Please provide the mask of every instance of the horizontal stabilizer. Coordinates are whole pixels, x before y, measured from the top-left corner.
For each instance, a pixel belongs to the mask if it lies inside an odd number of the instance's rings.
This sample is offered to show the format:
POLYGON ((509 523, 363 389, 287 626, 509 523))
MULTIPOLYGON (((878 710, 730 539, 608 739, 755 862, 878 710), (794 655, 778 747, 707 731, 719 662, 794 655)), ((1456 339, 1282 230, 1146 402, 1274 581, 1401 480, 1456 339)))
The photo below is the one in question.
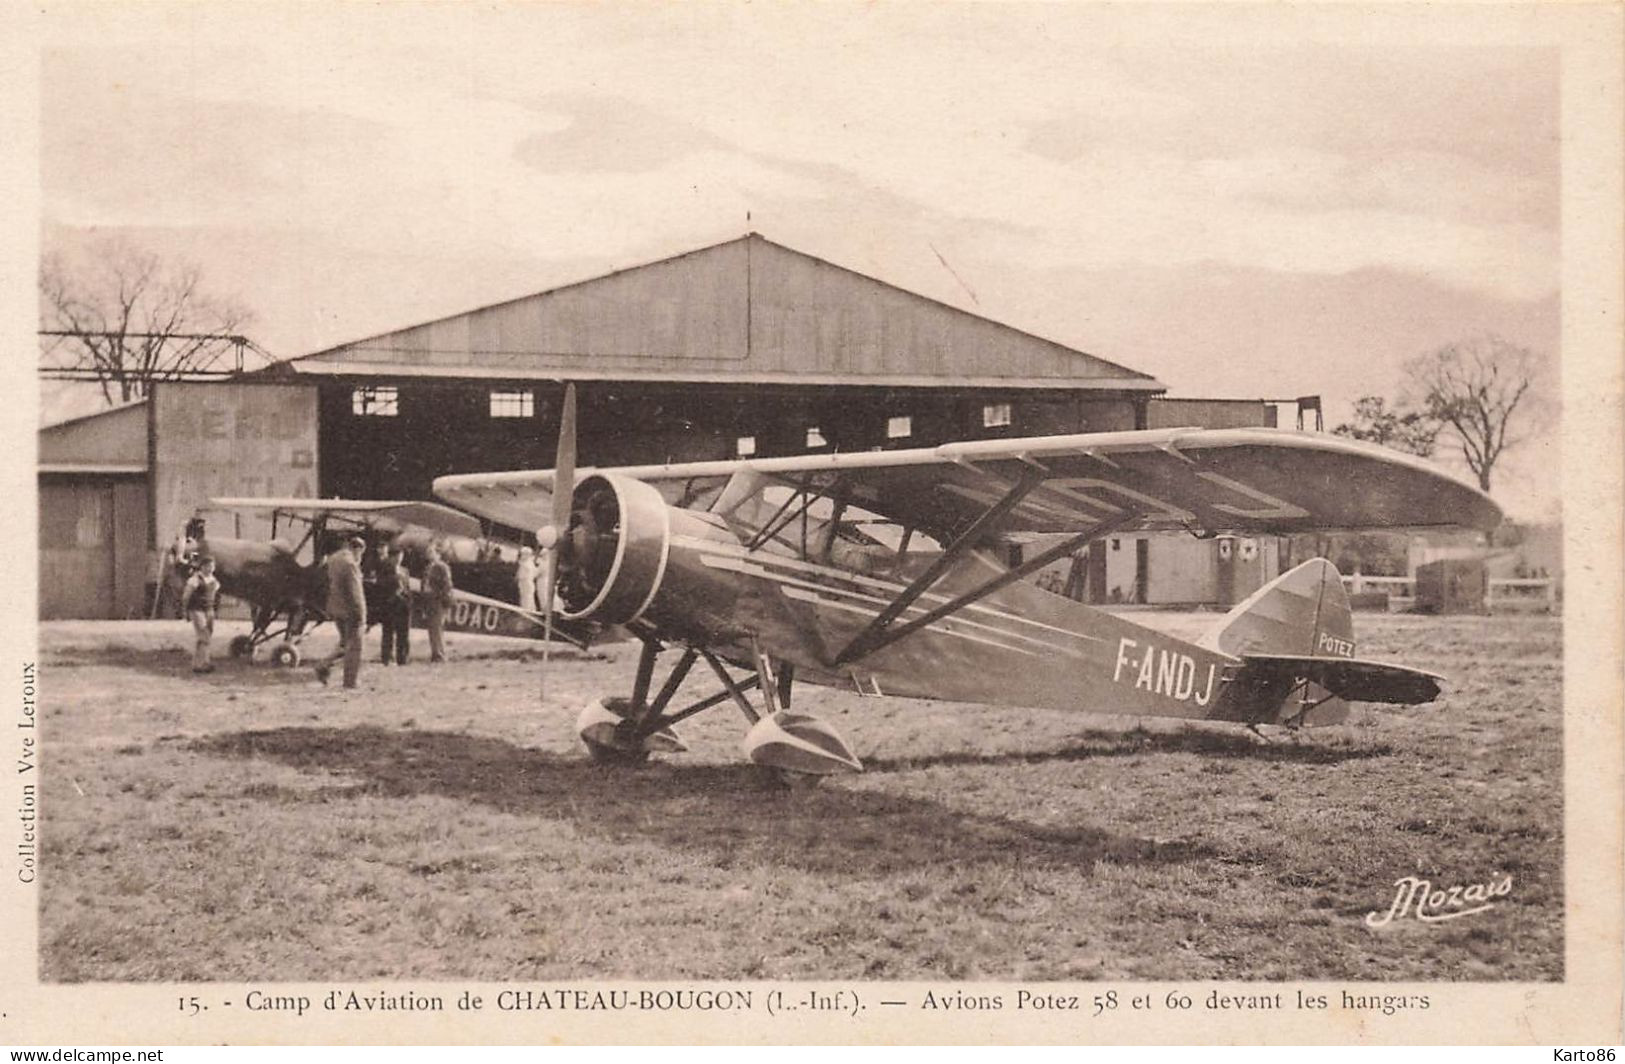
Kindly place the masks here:
POLYGON ((1432 701, 1439 696, 1441 675, 1389 663, 1350 658, 1263 654, 1244 654, 1242 671, 1238 681, 1283 679, 1313 681, 1340 698, 1355 701, 1400 704, 1416 704, 1432 701))

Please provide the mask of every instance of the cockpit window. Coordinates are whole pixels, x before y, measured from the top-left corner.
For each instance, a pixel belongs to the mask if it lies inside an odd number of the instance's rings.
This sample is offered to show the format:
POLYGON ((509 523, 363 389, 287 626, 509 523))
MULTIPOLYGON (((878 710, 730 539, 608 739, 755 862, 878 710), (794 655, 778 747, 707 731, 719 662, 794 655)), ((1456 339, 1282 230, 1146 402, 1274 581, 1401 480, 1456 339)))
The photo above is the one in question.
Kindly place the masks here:
POLYGON ((802 556, 837 560, 851 551, 837 551, 837 546, 862 548, 871 556, 889 555, 899 558, 905 554, 940 552, 942 547, 931 537, 853 504, 840 504, 828 497, 809 498, 789 486, 775 484, 767 486, 732 511, 732 516, 757 532, 764 542, 802 556))

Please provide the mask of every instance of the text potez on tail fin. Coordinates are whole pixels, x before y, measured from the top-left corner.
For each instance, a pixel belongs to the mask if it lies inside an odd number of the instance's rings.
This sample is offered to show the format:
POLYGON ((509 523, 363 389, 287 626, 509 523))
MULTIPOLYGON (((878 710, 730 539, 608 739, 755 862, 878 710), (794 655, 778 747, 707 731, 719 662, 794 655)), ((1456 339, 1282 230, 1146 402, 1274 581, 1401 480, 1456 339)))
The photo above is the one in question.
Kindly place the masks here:
POLYGON ((1233 609, 1209 639, 1211 647, 1243 659, 1234 683, 1239 689, 1255 693, 1255 721, 1330 724, 1344 718, 1348 701, 1412 704, 1430 701, 1438 697, 1440 676, 1425 671, 1357 658, 1350 605, 1337 569, 1328 561, 1317 557, 1280 576, 1233 609))
POLYGON ((1277 577, 1231 610, 1208 641, 1213 648, 1238 657, 1252 654, 1355 658, 1355 646, 1351 610, 1337 569, 1325 558, 1314 558, 1277 577))

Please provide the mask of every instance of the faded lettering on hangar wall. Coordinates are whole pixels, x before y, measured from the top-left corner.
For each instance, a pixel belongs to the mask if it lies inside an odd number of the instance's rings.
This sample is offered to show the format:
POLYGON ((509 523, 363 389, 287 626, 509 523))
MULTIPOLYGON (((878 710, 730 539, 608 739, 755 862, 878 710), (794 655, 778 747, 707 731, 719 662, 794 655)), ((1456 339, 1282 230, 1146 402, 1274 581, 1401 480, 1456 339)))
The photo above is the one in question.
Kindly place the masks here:
POLYGON ((153 396, 155 527, 157 546, 169 543, 196 511, 205 510, 214 534, 259 538, 269 533, 269 522, 244 515, 206 512, 209 498, 224 496, 315 496, 317 481, 317 400, 314 386, 164 382, 155 387, 153 396))

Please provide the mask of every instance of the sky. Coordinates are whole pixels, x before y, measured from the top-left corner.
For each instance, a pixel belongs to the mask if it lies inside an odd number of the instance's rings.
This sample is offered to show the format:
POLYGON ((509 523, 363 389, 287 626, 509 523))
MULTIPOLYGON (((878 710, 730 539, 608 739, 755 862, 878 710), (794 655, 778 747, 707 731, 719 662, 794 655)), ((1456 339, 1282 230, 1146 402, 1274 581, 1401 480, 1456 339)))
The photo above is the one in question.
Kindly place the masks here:
MULTIPOLYGON (((1551 369, 1539 386, 1556 398, 1561 265, 1560 53, 1516 24, 1471 16, 1443 29, 1402 5, 1356 18, 1342 8, 869 4, 860 5, 158 6, 45 8, 40 70, 41 244, 50 251, 114 235, 201 265, 208 289, 253 308, 252 338, 279 357, 296 355, 757 231, 784 244, 1159 377, 1175 396, 1281 397, 1321 393, 1334 423, 1361 394, 1399 395, 1403 361, 1444 344, 1491 332, 1535 351, 1551 369)), ((1519 517, 1556 513, 1556 402, 1497 476, 1497 498, 1519 517)))

